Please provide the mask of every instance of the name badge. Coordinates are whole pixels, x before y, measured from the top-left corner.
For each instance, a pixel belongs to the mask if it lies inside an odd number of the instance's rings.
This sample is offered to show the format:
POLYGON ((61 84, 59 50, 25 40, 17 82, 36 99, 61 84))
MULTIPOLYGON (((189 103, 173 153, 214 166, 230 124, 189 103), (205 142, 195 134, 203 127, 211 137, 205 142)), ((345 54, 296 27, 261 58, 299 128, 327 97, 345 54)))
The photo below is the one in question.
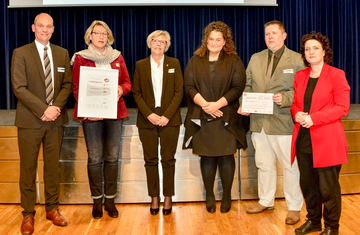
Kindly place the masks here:
POLYGON ((286 69, 282 71, 284 72, 282 73, 294 73, 293 69, 286 69))
POLYGON ((168 73, 174 73, 175 71, 175 69, 173 68, 171 69, 170 70, 169 68, 168 73))
POLYGON ((65 72, 65 68, 61 67, 59 67, 57 68, 58 72, 65 72))

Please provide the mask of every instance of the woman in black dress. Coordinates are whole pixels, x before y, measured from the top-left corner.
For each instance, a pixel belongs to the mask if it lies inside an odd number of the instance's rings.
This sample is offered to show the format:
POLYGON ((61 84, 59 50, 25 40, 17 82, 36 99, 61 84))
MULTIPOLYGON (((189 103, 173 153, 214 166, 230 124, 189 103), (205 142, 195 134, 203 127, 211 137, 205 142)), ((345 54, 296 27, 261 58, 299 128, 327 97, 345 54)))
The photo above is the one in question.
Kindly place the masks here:
POLYGON ((216 212, 215 197, 213 189, 216 172, 218 166, 223 189, 223 195, 220 209, 222 213, 227 213, 231 207, 231 189, 233 181, 235 169, 235 162, 234 155, 237 149, 242 148, 246 148, 245 130, 242 116, 237 114, 237 110, 239 106, 239 99, 245 87, 246 78, 244 65, 236 53, 231 30, 225 23, 219 21, 210 23, 205 29, 202 44, 196 51, 186 67, 184 84, 187 97, 189 98, 188 111, 185 122, 185 128, 186 128, 183 148, 192 148, 194 153, 201 157, 200 163, 203 180, 206 192, 206 207, 208 212, 212 213, 216 212))

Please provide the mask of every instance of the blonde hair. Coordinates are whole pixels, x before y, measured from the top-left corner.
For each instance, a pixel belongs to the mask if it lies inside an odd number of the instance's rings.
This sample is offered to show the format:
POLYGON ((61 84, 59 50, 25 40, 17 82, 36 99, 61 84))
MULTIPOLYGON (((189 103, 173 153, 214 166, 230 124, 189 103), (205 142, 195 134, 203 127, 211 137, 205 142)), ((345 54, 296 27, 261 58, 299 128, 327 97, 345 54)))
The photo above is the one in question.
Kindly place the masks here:
POLYGON ((148 36, 147 40, 147 44, 150 49, 151 47, 151 43, 152 39, 153 39, 160 36, 164 36, 166 41, 166 43, 164 51, 165 53, 168 50, 171 44, 171 39, 170 35, 167 31, 161 30, 157 30, 153 32, 148 36))
POLYGON ((95 27, 96 26, 100 26, 104 27, 108 34, 107 39, 108 37, 107 43, 108 45, 112 45, 114 41, 114 38, 112 32, 109 27, 105 22, 98 20, 96 20, 92 22, 92 23, 86 31, 84 38, 87 45, 90 45, 91 42, 90 38, 91 32, 92 34, 95 27))

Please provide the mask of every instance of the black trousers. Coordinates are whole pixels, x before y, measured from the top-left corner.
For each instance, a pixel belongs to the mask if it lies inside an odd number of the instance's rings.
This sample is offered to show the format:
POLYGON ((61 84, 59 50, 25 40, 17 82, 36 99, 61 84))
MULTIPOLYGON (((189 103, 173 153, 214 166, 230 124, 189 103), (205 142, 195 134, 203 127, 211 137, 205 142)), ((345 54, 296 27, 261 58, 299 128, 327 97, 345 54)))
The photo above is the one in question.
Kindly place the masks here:
POLYGON ((325 227, 330 227, 334 229, 338 229, 341 212, 341 190, 339 182, 339 173, 341 169, 341 165, 337 165, 328 167, 314 168, 313 165, 313 155, 297 152, 297 158, 300 174, 300 185, 305 201, 308 214, 307 213, 307 218, 315 223, 321 224, 322 215, 325 223, 325 227), (325 206, 322 212, 322 204, 325 206))
POLYGON ((144 156, 146 173, 147 179, 148 193, 150 197, 155 197, 160 195, 159 179, 158 164, 159 160, 158 155, 158 147, 160 142, 160 148, 161 162, 163 174, 163 196, 171 196, 175 195, 174 185, 175 169, 175 164, 176 160, 174 156, 175 156, 179 134, 180 126, 168 126, 160 127, 158 126, 153 128, 139 128, 139 136, 142 143, 144 156))
POLYGON ((44 122, 41 128, 34 129, 32 128, 18 128, 18 142, 20 157, 20 181, 21 205, 24 210, 22 212, 23 216, 31 215, 35 215, 36 191, 36 187, 35 183, 36 179, 36 172, 38 160, 38 156, 41 144, 43 144, 44 177, 45 195, 45 206, 46 212, 58 208, 59 203, 58 199, 59 193, 59 185, 60 179, 59 162, 63 133, 63 127, 56 126, 54 122, 44 122))

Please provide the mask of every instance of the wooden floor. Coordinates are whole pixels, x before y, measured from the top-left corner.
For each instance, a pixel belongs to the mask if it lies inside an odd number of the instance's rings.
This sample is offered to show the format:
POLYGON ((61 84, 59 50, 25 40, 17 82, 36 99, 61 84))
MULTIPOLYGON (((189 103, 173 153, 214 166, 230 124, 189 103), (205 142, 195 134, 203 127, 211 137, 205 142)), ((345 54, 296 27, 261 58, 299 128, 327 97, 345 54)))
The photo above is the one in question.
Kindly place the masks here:
MULTIPOLYGON (((231 211, 226 214, 221 214, 219 210, 220 202, 217 203, 217 213, 211 214, 206 211, 204 202, 184 203, 174 203, 172 215, 167 216, 163 216, 161 212, 155 216, 149 215, 149 204, 116 204, 119 211, 119 218, 114 219, 109 217, 106 212, 101 219, 93 219, 91 215, 92 205, 61 205, 62 213, 69 223, 67 227, 61 227, 55 226, 45 218, 45 210, 43 205, 36 206, 35 227, 34 235, 41 234, 88 235, 129 234, 133 235, 154 234, 182 234, 186 235, 199 234, 227 234, 235 234, 260 235, 267 234, 271 235, 280 234, 294 234, 294 229, 304 223, 306 214, 304 205, 301 212, 301 220, 298 224, 291 226, 284 223, 285 218, 287 214, 286 204, 284 199, 276 199, 274 210, 252 215, 246 213, 246 208, 257 202, 256 200, 240 201, 233 201, 231 211)), ((342 196, 342 214, 340 222, 340 235, 356 235, 360 234, 360 194, 342 196)), ((21 210, 23 209, 17 204, 0 204, 0 234, 20 234, 19 230, 22 219, 21 210)), ((311 234, 320 234, 318 232, 311 234)))

